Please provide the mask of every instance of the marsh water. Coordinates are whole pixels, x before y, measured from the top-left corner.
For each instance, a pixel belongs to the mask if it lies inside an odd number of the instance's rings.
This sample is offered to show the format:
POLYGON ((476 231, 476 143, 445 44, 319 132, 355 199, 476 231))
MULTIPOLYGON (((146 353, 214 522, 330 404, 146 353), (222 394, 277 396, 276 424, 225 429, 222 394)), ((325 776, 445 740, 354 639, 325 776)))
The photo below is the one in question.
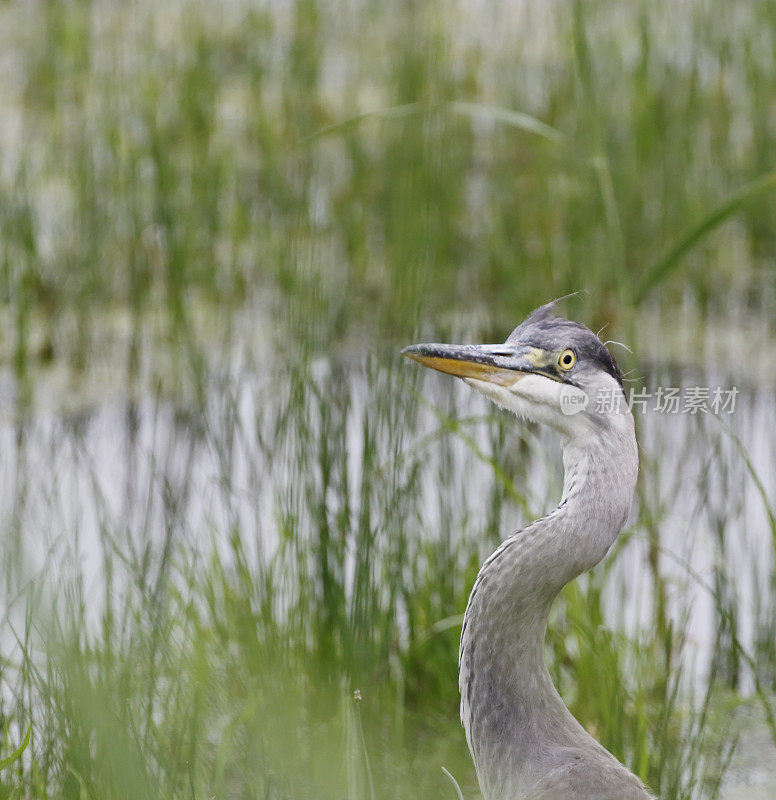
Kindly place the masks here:
MULTIPOLYGON (((290 607, 305 569, 284 550, 292 534, 297 552, 314 546, 322 505, 325 518, 360 517, 370 491, 382 500, 369 522, 373 581, 379 586, 397 540, 410 552, 433 548, 455 565, 486 556, 502 537, 550 508, 559 499, 562 477, 559 442, 550 434, 498 412, 461 382, 422 370, 398 356, 397 348, 372 343, 298 361, 267 353, 266 327, 254 315, 228 353, 211 354, 199 378, 204 390, 184 401, 129 387, 126 395, 114 386, 97 399, 80 394, 75 383, 52 370, 38 374, 30 406, 20 413, 15 379, 4 374, 1 434, 0 497, 4 528, 12 537, 4 566, 11 599, 33 575, 43 590, 66 591, 75 575, 90 624, 97 627, 105 610, 106 570, 116 556, 152 586, 169 563, 202 564, 214 553, 229 562, 238 536, 253 570, 280 569, 281 607, 290 607)), ((722 788, 721 798, 770 797, 776 777, 776 750, 755 696, 754 670, 773 662, 773 510, 776 463, 775 393, 770 376, 755 381, 743 365, 679 365, 640 360, 638 352, 627 356, 626 396, 633 394, 642 470, 630 522, 599 572, 606 625, 636 640, 655 635, 656 608, 664 626, 683 631, 680 692, 689 704, 706 690, 709 680, 722 680, 751 702, 742 714, 744 734, 722 788), (660 410, 659 396, 671 386, 680 400, 660 410), (694 411, 688 398, 699 393, 702 399, 694 411), (724 404, 713 406, 715 392, 724 394, 724 404)), ((365 540, 343 540, 342 590, 353 593, 365 540)), ((658 336, 649 343, 650 352, 670 349, 658 336)), ((429 620, 430 633, 438 623, 456 625, 454 620, 429 620)), ((469 586, 457 583, 455 589, 463 600, 469 586)), ((396 621, 400 635, 406 624, 400 611, 396 621)))
MULTIPOLYGON (((121 531, 122 547, 139 562, 144 552, 199 551, 224 546, 236 528, 257 560, 274 558, 281 536, 278 519, 285 498, 299 489, 301 468, 320 469, 316 450, 327 433, 337 438, 331 445, 347 452, 346 475, 355 496, 361 486, 365 423, 375 424, 382 434, 368 443, 381 470, 417 471, 417 539, 466 541, 484 556, 497 540, 552 507, 559 499, 562 476, 559 443, 554 436, 501 414, 460 382, 421 371, 392 352, 353 352, 336 362, 320 358, 304 365, 292 379, 281 364, 266 368, 239 362, 211 365, 202 407, 149 396, 130 399, 116 395, 63 409, 56 408, 56 376, 48 376, 50 397, 39 410, 18 416, 8 391, 0 437, 0 503, 19 540, 16 545, 27 570, 45 570, 53 578, 74 563, 83 565, 94 587, 100 583, 101 530, 121 531), (325 416, 324 400, 337 406, 335 422, 325 416), (494 461, 505 473, 494 474, 494 461)), ((773 544, 768 516, 776 483, 776 435, 773 385, 753 385, 741 371, 682 369, 645 365, 626 384, 626 393, 634 392, 642 469, 640 490, 628 526, 614 555, 607 587, 610 622, 630 630, 649 622, 654 600, 649 550, 657 547, 660 573, 671 583, 668 608, 677 621, 687 614, 698 678, 704 676, 715 647, 715 593, 722 591, 735 613, 740 641, 752 653, 769 608, 760 605, 769 592, 773 544), (677 387, 683 400, 676 408, 656 409, 659 387, 677 387), (688 411, 685 398, 697 386, 705 390, 707 411, 688 411), (709 408, 715 388, 728 393, 735 386, 734 400, 715 414, 709 408), (649 523, 639 515, 647 508, 649 523)), ((392 522, 375 521, 376 535, 390 539, 392 522)), ((752 688, 747 667, 741 666, 740 686, 752 688)))

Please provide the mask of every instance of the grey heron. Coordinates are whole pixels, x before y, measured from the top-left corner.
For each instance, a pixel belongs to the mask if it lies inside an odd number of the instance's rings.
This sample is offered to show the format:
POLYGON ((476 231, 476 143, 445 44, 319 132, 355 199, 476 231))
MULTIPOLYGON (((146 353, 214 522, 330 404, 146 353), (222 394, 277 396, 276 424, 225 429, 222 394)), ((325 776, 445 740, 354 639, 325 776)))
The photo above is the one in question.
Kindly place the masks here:
POLYGON ((498 405, 528 420, 548 425, 562 437, 564 477, 562 496, 557 508, 508 537, 483 564, 474 583, 463 620, 459 654, 460 717, 485 800, 650 800, 644 785, 580 725, 563 702, 548 673, 543 652, 550 607, 562 587, 601 561, 625 524, 632 502, 639 467, 633 417, 625 401, 620 368, 604 344, 588 327, 555 315, 552 302, 534 311, 501 345, 416 344, 401 351, 421 364, 461 378, 498 405))

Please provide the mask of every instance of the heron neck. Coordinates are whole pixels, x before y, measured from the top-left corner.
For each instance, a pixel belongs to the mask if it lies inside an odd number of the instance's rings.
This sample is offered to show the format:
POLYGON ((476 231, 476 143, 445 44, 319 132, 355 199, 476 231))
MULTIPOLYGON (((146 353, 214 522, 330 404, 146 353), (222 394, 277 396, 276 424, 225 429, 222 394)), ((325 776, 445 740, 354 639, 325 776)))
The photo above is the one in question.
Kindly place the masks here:
POLYGON ((461 637, 460 666, 461 716, 486 800, 511 800, 525 796, 546 753, 551 747, 586 747, 597 746, 569 712, 551 681, 544 660, 544 642, 550 606, 562 587, 602 559, 623 526, 631 504, 637 469, 636 447, 631 419, 614 438, 595 434, 567 441, 564 446, 564 488, 560 503, 553 511, 509 537, 483 565, 470 596, 461 637))

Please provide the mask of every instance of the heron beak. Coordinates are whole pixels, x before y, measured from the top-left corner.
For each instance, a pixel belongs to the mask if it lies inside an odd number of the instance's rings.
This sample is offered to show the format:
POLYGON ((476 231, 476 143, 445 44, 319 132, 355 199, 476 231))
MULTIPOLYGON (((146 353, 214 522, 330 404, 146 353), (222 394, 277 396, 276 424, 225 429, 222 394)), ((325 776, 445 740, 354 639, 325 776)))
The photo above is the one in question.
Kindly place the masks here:
POLYGON ((401 353, 425 366, 457 377, 475 379, 503 386, 512 386, 526 374, 539 374, 554 380, 560 380, 559 376, 549 370, 553 358, 544 351, 530 346, 498 344, 488 345, 457 345, 430 343, 412 345, 403 349, 401 353))

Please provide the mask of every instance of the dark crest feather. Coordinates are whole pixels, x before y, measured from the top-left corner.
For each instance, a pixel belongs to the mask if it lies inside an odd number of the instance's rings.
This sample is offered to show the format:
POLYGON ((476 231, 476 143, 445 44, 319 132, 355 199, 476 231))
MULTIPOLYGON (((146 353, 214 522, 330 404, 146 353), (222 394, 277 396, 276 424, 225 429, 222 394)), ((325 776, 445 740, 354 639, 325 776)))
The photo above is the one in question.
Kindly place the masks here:
POLYGON ((619 385, 623 387, 623 375, 614 357, 593 331, 583 324, 569 320, 554 313, 555 304, 573 295, 567 295, 551 301, 537 308, 521 323, 516 327, 507 340, 508 343, 518 342, 530 344, 547 349, 554 347, 559 349, 570 345, 564 342, 570 340, 579 357, 589 359, 598 363, 600 367, 617 380, 619 385))

